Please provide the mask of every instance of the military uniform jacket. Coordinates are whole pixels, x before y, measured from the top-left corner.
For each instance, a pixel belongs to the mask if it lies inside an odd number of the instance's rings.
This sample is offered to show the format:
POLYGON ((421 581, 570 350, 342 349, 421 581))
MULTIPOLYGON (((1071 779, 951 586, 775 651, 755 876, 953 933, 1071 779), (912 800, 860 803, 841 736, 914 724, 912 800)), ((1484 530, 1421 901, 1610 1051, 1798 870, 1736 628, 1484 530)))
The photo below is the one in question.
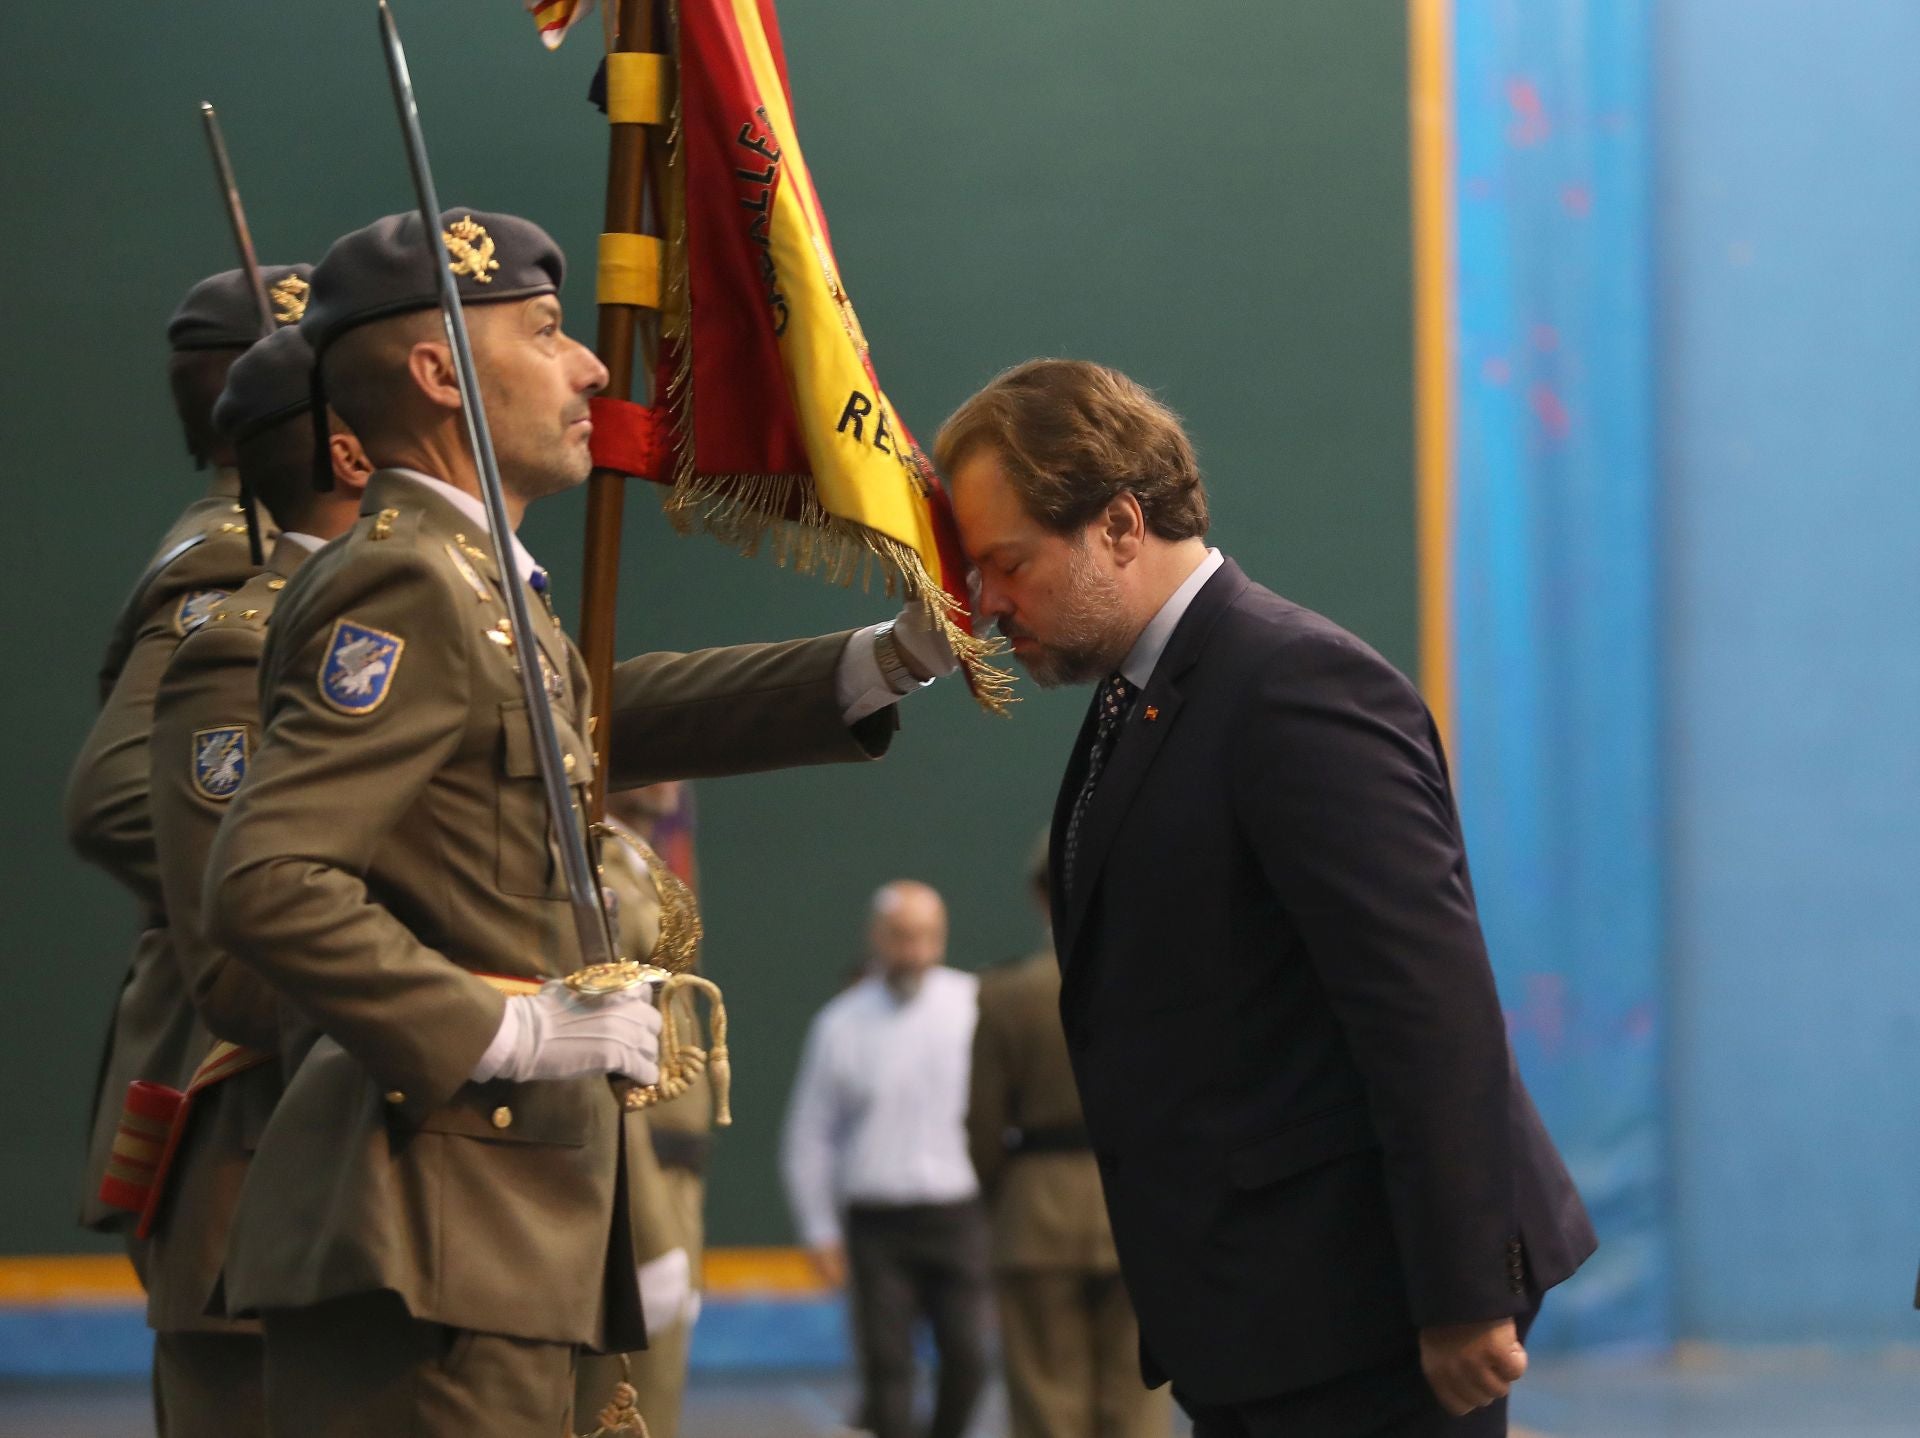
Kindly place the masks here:
POLYGON ((98 1202, 97 1191, 112 1145, 128 1083, 138 1078, 179 1085, 203 1046, 171 956, 149 808, 149 736, 154 698, 162 674, 180 641, 253 573, 234 476, 224 470, 204 497, 192 502, 169 529, 116 619, 99 676, 102 707, 71 772, 65 799, 65 821, 70 841, 82 857, 104 869, 133 894, 141 910, 141 929, 105 1039, 92 1106, 80 1220, 91 1227, 114 1227, 127 1216, 98 1202))
MULTIPOLYGON (((584 673, 570 643, 536 597, 532 638, 505 631, 502 580, 458 509, 402 474, 375 474, 357 528, 306 563, 280 598, 262 673, 263 741, 216 840, 206 874, 212 938, 273 982, 324 1033, 293 1075, 263 1137, 237 1212, 224 1284, 231 1312, 306 1305, 357 1292, 392 1289, 419 1319, 538 1340, 639 1347, 637 1296, 626 1224, 614 1224, 622 1147, 619 1105, 607 1080, 468 1083, 499 1025, 504 998, 475 974, 550 978, 577 965, 577 951, 514 663, 540 663, 577 785, 589 782, 584 673)), ((609 704, 615 787, 878 755, 896 723, 890 712, 850 728, 841 721, 832 681, 846 635, 781 644, 639 657, 618 667, 609 704)))
POLYGON ((1044 950, 1020 962, 982 974, 974 1042, 967 1126, 970 1152, 989 1205, 992 1226, 991 1255, 996 1269, 1114 1273, 1119 1266, 1092 1148, 1021 1153, 1009 1144, 1014 1135, 1067 1135, 1083 1128, 1083 1119, 1058 1008, 1061 980, 1054 954, 1044 950))
POLYGON ((263 572, 248 581, 180 644, 162 679, 153 708, 151 810, 169 929, 182 987, 213 1036, 276 1055, 272 1060, 234 1075, 195 1095, 187 1134, 173 1160, 147 1260, 148 1322, 157 1331, 231 1331, 255 1326, 208 1311, 221 1270, 233 1215, 248 1166, 282 1088, 282 1004, 263 978, 207 941, 202 906, 203 876, 215 833, 259 743, 259 670, 273 607, 308 552, 296 541, 282 537, 263 572))

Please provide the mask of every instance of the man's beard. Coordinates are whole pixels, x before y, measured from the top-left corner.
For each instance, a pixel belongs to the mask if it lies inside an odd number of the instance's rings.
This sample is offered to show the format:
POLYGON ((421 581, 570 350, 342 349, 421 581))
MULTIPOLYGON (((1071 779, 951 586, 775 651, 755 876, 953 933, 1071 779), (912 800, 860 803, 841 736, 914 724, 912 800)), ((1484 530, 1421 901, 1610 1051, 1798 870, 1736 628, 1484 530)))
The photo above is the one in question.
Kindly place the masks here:
POLYGON ((1035 642, 1035 649, 1020 657, 1031 678, 1043 689, 1096 682, 1108 676, 1124 659, 1132 641, 1117 580, 1099 568, 1085 542, 1076 547, 1068 575, 1069 589, 1054 619, 1055 638, 1044 640, 1024 630, 1010 629, 1005 620, 998 625, 1003 635, 1024 634, 1035 642))
POLYGON ((570 430, 571 421, 585 411, 567 413, 560 421, 559 432, 532 433, 533 426, 501 396, 483 394, 490 421, 504 485, 521 500, 528 502, 570 490, 584 481, 591 472, 591 460, 575 443, 570 430))

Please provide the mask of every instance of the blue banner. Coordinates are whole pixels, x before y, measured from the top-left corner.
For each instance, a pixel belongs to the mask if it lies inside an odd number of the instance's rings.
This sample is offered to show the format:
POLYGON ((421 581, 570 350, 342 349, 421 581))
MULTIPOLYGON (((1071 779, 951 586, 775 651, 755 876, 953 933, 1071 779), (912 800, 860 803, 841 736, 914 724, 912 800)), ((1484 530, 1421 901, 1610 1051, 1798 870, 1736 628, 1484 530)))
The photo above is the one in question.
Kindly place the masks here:
POLYGON ((1458 313, 1455 585, 1456 765, 1474 878, 1521 1068, 1592 1209, 1603 1247, 1584 1272, 1550 1299, 1535 1337, 1538 1349, 1663 1344, 1670 1339, 1672 1296, 1662 1055, 1663 1012, 1651 245, 1651 9, 1648 1, 1468 0, 1456 7, 1454 51, 1458 313))

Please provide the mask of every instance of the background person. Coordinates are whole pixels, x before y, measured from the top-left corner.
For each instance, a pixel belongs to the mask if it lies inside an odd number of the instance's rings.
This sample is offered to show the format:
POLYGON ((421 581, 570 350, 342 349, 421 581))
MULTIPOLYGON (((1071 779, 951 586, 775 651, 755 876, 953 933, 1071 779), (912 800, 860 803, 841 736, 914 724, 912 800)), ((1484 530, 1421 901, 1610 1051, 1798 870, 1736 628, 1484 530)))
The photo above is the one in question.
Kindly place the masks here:
POLYGON ((859 1425, 880 1438, 911 1438, 913 1426, 914 1332, 921 1317, 930 1324, 939 1362, 930 1438, 962 1438, 985 1381, 986 1231, 964 1129, 970 1047, 976 1018, 977 979, 944 965, 949 927, 944 902, 928 885, 903 879, 886 885, 874 896, 869 931, 871 967, 867 976, 828 1003, 811 1024, 789 1106, 782 1144, 782 1173, 797 1228, 824 1280, 835 1287, 850 1285, 851 1313, 864 1390, 859 1425))
MULTIPOLYGON (((1120 1273, 1098 1171, 1078 1099, 1059 1013, 1060 973, 1050 938, 1035 954, 982 975, 967 1121, 970 1153, 988 1201, 992 1264, 1013 1438, 1165 1438, 1171 1428, 1171 1397, 1164 1388, 1148 1390, 1140 1378, 1138 1325, 1120 1273)), ((1050 908, 1047 846, 1044 834, 1029 859, 1026 886, 1045 923, 1050 908)))

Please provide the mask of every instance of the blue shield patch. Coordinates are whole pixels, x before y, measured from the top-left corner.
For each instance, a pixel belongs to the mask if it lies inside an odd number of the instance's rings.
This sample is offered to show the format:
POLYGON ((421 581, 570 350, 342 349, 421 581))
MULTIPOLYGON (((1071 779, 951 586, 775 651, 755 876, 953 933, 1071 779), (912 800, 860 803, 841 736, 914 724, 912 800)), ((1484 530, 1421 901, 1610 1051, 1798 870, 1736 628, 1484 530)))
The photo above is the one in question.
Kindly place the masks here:
POLYGON ((194 733, 192 747, 192 782, 196 791, 208 800, 225 801, 236 792, 245 776, 249 754, 248 730, 242 724, 199 730, 194 733))
POLYGON ((337 621, 320 668, 319 687, 322 698, 338 712, 355 716, 365 715, 378 707, 388 693, 406 643, 401 637, 342 619, 337 621))
POLYGON ((230 591, 215 589, 205 589, 191 592, 183 596, 178 603, 174 618, 174 626, 178 634, 183 637, 206 622, 213 614, 220 603, 230 597, 230 591))

